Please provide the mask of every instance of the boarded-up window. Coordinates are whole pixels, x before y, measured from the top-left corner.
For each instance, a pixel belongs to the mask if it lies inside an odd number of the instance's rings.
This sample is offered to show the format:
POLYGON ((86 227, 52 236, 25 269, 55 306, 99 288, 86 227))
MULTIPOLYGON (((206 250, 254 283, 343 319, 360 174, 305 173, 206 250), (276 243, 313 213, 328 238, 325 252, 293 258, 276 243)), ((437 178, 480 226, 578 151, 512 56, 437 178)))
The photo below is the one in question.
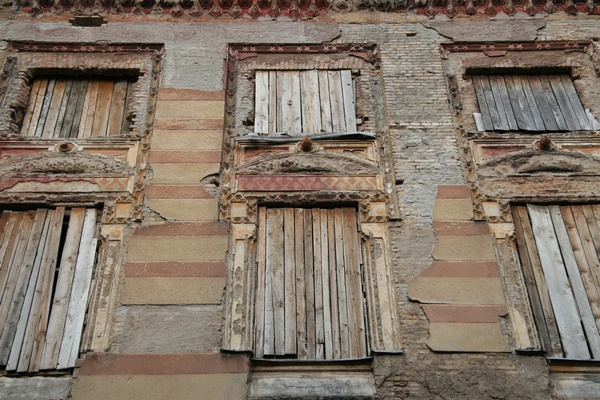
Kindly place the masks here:
POLYGON ((479 130, 492 131, 563 131, 592 130, 596 123, 590 112, 584 109, 570 77, 565 74, 543 75, 476 75, 472 77, 481 114, 475 115, 479 130))
POLYGON ((258 269, 255 307, 255 357, 274 357, 306 359, 344 359, 365 357, 368 353, 366 337, 361 255, 355 208, 270 208, 260 207, 259 212, 259 224, 257 258, 258 269))
POLYGON ((513 207, 513 218, 515 222, 517 240, 522 266, 537 324, 543 342, 549 355, 554 357, 576 359, 600 359, 600 220, 600 205, 548 206, 528 205, 513 207))
POLYGON ((53 210, 41 209, 26 211, 3 211, 0 220, 0 363, 7 371, 28 372, 52 369, 62 369, 74 367, 78 354, 96 251, 97 209, 74 208, 69 210, 58 208, 53 210))
POLYGON ((80 138, 117 135, 128 131, 129 123, 126 119, 125 111, 132 81, 125 79, 78 79, 40 78, 33 81, 29 104, 21 131, 22 135, 46 138, 80 138))
POLYGON ((280 132, 295 133, 356 132, 355 102, 354 87, 350 70, 307 70, 295 71, 256 71, 255 118, 255 133, 271 133, 280 132))

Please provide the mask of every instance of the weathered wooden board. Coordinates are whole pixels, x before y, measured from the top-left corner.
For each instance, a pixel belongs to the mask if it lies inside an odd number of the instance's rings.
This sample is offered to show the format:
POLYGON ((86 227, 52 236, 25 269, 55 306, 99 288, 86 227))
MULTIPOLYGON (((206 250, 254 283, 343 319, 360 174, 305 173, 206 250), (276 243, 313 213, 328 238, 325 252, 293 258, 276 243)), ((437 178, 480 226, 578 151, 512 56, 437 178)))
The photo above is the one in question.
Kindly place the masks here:
POLYGON ((564 74, 539 75, 474 75, 472 79, 480 109, 485 130, 505 131, 510 130, 541 131, 561 131, 590 130, 592 127, 570 77, 564 74))

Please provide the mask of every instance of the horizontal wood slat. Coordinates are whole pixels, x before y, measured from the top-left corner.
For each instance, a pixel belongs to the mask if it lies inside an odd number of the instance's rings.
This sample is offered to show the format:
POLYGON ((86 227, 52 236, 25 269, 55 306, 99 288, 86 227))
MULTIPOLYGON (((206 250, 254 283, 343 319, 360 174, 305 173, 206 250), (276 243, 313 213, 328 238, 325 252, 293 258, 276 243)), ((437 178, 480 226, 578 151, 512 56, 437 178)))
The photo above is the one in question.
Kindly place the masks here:
POLYGON ((571 78, 565 74, 559 74, 549 75, 473 75, 472 79, 481 114, 481 121, 483 130, 490 131, 561 131, 592 130, 592 124, 576 92, 571 78))
POLYGON ((367 357, 366 329, 359 239, 356 212, 354 208, 338 208, 332 209, 272 208, 260 207, 257 256, 258 274, 255 308, 255 356, 259 358, 338 359, 360 358, 367 357))
POLYGON ((355 100, 354 85, 350 70, 313 70, 291 71, 257 71, 255 82, 255 133, 266 133, 285 132, 292 133, 351 132, 356 132, 355 100))
POLYGON ((0 301, 0 363, 7 371, 36 372, 42 370, 73 368, 79 351, 79 343, 82 333, 91 275, 96 253, 95 247, 97 226, 95 209, 75 208, 67 212, 63 207, 52 210, 40 209, 29 211, 3 211, 0 220, 0 255, 1 259, 0 280, 2 297, 0 301))
POLYGON ((94 136, 103 136, 118 135, 128 131, 128 122, 126 118, 126 110, 132 81, 125 79, 99 79, 75 78, 69 79, 47 78, 37 78, 33 82, 28 106, 21 131, 21 135, 48 138, 82 138, 94 136))
POLYGON ((552 356, 579 359, 600 359, 600 296, 598 283, 600 262, 599 258, 600 226, 593 206, 544 206, 529 205, 513 207, 513 213, 520 256, 532 304, 542 335, 542 339, 552 356))

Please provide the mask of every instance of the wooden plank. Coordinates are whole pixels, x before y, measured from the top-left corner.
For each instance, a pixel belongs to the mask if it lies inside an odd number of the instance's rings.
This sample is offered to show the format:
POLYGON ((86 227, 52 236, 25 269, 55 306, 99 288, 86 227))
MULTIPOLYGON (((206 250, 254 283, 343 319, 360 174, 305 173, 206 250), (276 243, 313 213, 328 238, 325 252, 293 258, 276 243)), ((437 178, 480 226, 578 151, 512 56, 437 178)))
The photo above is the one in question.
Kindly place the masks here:
POLYGON ((285 291, 284 305, 285 323, 285 354, 296 354, 297 350, 296 341, 297 337, 296 326, 296 285, 295 278, 296 274, 295 257, 295 229, 294 208, 283 208, 284 244, 284 269, 285 291))
POLYGON ((124 79, 119 79, 115 81, 110 109, 107 135, 120 135, 122 132, 123 120, 125 109, 125 102, 127 91, 128 81, 124 79))
POLYGON ((264 335, 266 313, 265 309, 266 299, 266 282, 267 278, 266 269, 266 207, 259 207, 258 214, 257 267, 257 282, 255 304, 255 357, 260 358, 264 357, 265 336, 264 335))
POLYGON ((40 369, 52 369, 56 368, 58 356, 63 335, 67 314, 67 310, 71 293, 72 285, 83 225, 85 213, 85 208, 71 208, 69 221, 59 267, 59 271, 56 286, 43 352, 40 363, 40 369))
POLYGON ((44 129, 45 124, 48 117, 48 114, 50 110, 50 106, 53 94, 56 81, 55 79, 49 79, 44 96, 44 99, 41 111, 38 119, 36 131, 34 136, 42 137, 44 129))
POLYGON ((20 368, 20 372, 27 371, 32 350, 34 330, 30 327, 36 319, 39 307, 36 303, 38 299, 36 286, 42 265, 41 261, 46 235, 48 231, 49 222, 46 221, 46 210, 41 209, 34 213, 35 214, 26 251, 23 258, 23 266, 31 265, 31 272, 28 277, 26 282, 23 302, 20 308, 18 321, 11 345, 9 357, 6 366, 6 370, 17 370, 18 366, 24 363, 24 367, 20 368))
POLYGON ((482 75, 475 75, 471 77, 475 88, 475 91, 479 106, 480 112, 482 117, 484 129, 490 131, 494 130, 494 126, 492 122, 489 107, 486 99, 485 92, 483 86, 482 75))
POLYGON ((102 136, 107 136, 107 133, 110 107, 114 85, 114 81, 110 80, 101 80, 99 83, 99 89, 92 131, 91 136, 95 137, 102 136))
MULTIPOLYGON (((33 113, 27 134, 29 136, 35 136, 40 122, 40 116, 42 112, 45 100, 46 92, 48 84, 48 79, 41 79, 40 82, 39 88, 36 99, 33 113)), ((43 120, 42 123, 43 126, 43 120)))
POLYGON ((504 78, 506 87, 517 125, 520 130, 535 130, 535 128, 532 115, 528 108, 527 102, 524 94, 522 90, 522 86, 519 81, 515 84, 514 76, 510 75, 506 75, 504 78))
POLYGON ((330 101, 332 120, 332 132, 346 132, 347 130, 345 121, 343 92, 340 71, 328 71, 328 75, 330 94, 330 101))
POLYGON ((548 102, 547 96, 538 76, 534 75, 535 76, 528 76, 529 83, 541 116, 546 130, 554 131, 559 129, 556 120, 548 102))
POLYGON ((593 312, 590 305, 583 282, 581 278, 574 252, 570 242, 568 234, 559 206, 550 206, 548 207, 566 270, 572 290, 581 318, 588 344, 593 358, 600 358, 600 336, 593 312))
POLYGON ((328 249, 328 254, 329 258, 328 262, 329 280, 329 290, 331 313, 331 324, 333 351, 330 358, 337 359, 341 358, 339 314, 338 305, 337 271, 336 266, 336 246, 335 225, 333 209, 327 209, 328 249))
POLYGON ((586 291, 589 303, 595 317, 598 326, 600 327, 600 288, 597 284, 591 267, 584 248, 583 239, 580 234, 577 224, 575 220, 571 206, 561 206, 561 211, 573 251, 578 267, 580 276, 586 291))
POLYGON ((255 80, 255 104, 254 127, 255 133, 262 133, 264 134, 269 133, 269 84, 269 71, 256 71, 255 80))
MULTIPOLYGON (((16 268, 12 268, 11 272, 3 298, 0 304, 0 322, 4 323, 2 334, 0 338, 0 365, 6 365, 7 363, 22 307, 25 297, 27 286, 33 265, 33 262, 27 252, 28 248, 28 243, 32 232, 32 228, 34 217, 34 211, 20 213, 23 220, 22 231, 15 251, 11 262, 16 268)), ((32 252, 34 247, 30 247, 28 252, 32 252)))
POLYGON ((561 81, 565 91, 565 93, 568 98, 570 102, 577 119, 580 125, 582 130, 593 130, 593 127, 581 102, 580 98, 575 89, 574 84, 570 77, 566 74, 560 74, 559 77, 561 81))
POLYGON ((97 241, 96 234, 96 229, 97 211, 94 209, 87 209, 85 215, 80 244, 73 281, 73 285, 71 293, 63 337, 57 365, 59 369, 74 367, 79 351, 79 347, 82 334, 89 294, 90 284, 91 279, 95 262, 97 241))
POLYGON ((332 316, 330 286, 330 260, 328 231, 328 219, 327 214, 329 210, 325 209, 320 209, 320 230, 321 238, 320 242, 321 246, 321 262, 323 310, 324 336, 324 345, 325 349, 324 354, 324 359, 333 359, 332 316))
MULTIPOLYGON (((489 76, 485 75, 481 75, 481 83, 484 97, 485 97, 494 131, 495 130, 504 130, 504 127, 502 123, 498 109, 498 106, 495 101, 489 80, 489 76)), ((506 122, 506 129, 508 128, 508 124, 506 122)))
POLYGON ((341 80, 342 92, 344 108, 344 116, 346 128, 346 132, 356 132, 357 130, 356 124, 355 105, 355 101, 354 86, 350 70, 340 70, 341 80))
POLYGON ((576 114, 564 88, 562 81, 559 75, 548 75, 547 77, 553 92, 569 130, 581 130, 581 126, 579 122, 576 114))
MULTIPOLYGON (((0 246, 0 299, 2 299, 12 265, 11 261, 15 243, 18 239, 20 232, 19 227, 15 228, 18 218, 18 214, 5 210, 2 214, 2 221, 7 220, 2 226, 2 243, 0 246)), ((0 323, 0 330, 2 325, 0 323)))
POLYGON ((310 209, 305 209, 304 214, 305 244, 304 248, 305 252, 304 256, 305 264, 306 301, 307 338, 307 359, 315 359, 316 353, 316 334, 315 311, 315 282, 313 258, 314 253, 313 248, 313 223, 310 209))
POLYGON ((592 276, 597 287, 600 287, 600 260, 583 211, 582 206, 571 206, 571 208, 578 232, 581 239, 582 245, 590 270, 592 276))
POLYGON ((85 124, 82 124, 82 131, 78 133, 80 138, 85 138, 93 136, 94 126, 95 121, 96 117, 96 110, 98 102, 98 98, 100 90, 100 80, 91 80, 88 88, 89 96, 89 100, 86 96, 86 101, 88 101, 86 114, 85 119, 85 124))
POLYGON ((281 102, 277 100, 280 98, 280 84, 278 80, 279 74, 277 71, 269 71, 269 125, 268 132, 271 133, 277 132, 278 127, 280 126, 281 110, 281 102))
POLYGON ((541 263, 560 335, 563 349, 566 358, 591 359, 580 320, 579 315, 570 286, 550 215, 547 207, 541 206, 527 205, 528 210, 541 263))
POLYGON ((314 134, 321 132, 321 120, 320 115, 321 105, 319 93, 319 78, 316 70, 309 70, 307 71, 300 71, 300 82, 302 105, 302 132, 314 134))
POLYGON ((60 132, 60 137, 65 138, 69 138, 71 134, 71 129, 72 129, 75 116, 79 102, 79 98, 81 91, 82 79, 72 79, 71 82, 71 91, 70 91, 66 107, 66 110, 62 125, 60 132))
POLYGON ((562 357, 563 353, 558 330, 555 319, 547 286, 544 278, 539 254, 530 222, 526 206, 516 206, 516 213, 512 214, 517 215, 520 222, 518 226, 515 223, 516 233, 522 235, 522 239, 518 244, 525 278, 534 309, 537 325, 542 337, 546 352, 549 356, 556 357, 562 357))
MULTIPOLYGON (((495 103, 498 114, 499 120, 499 125, 501 130, 510 130, 510 127, 508 118, 508 114, 512 114, 512 109, 506 109, 502 96, 500 86, 505 86, 503 78, 501 76, 491 75, 488 77, 492 95, 495 103)), ((507 103, 510 103, 507 98, 507 103)))
POLYGON ((275 355, 275 337, 276 333, 274 329, 274 312, 273 289, 274 283, 273 264, 271 254, 272 250, 270 246, 272 246, 272 242, 270 242, 270 238, 272 226, 271 222, 272 214, 267 209, 265 239, 265 284, 264 331, 264 355, 275 355))
POLYGON ((278 125, 278 131, 285 132, 298 133, 302 131, 301 111, 299 71, 278 71, 277 75, 278 93, 280 96, 281 118, 278 125))
POLYGON ((336 267, 337 275, 338 297, 338 305, 340 328, 340 340, 341 358, 345 359, 350 358, 350 345, 348 314, 348 303, 346 286, 346 272, 344 256, 343 225, 341 210, 337 207, 334 211, 334 218, 336 245, 336 267))
POLYGON ((52 94, 48 114, 44 126, 42 133, 42 138, 53 138, 60 113, 61 106, 66 88, 67 80, 65 79, 56 79, 56 80, 52 94))
POLYGON ((124 111, 122 119, 122 123, 120 132, 123 133, 128 133, 130 130, 131 121, 128 119, 129 113, 128 115, 129 101, 131 95, 132 83, 134 83, 130 80, 128 80, 126 89, 124 105, 124 111))
POLYGON ((283 216, 283 211, 279 208, 269 208, 267 212, 267 264, 270 264, 270 269, 272 276, 271 284, 272 289, 273 325, 275 341, 275 355, 285 355, 285 324, 284 301, 285 296, 284 265, 283 251, 284 247, 283 216))
POLYGON ((88 115, 90 113, 89 109, 91 97, 92 87, 94 84, 95 80, 88 80, 88 84, 85 91, 85 96, 83 100, 83 105, 79 121, 78 122, 78 130, 74 137, 83 138, 87 121, 88 115))
POLYGON ((51 137, 57 138, 61 137, 62 132, 64 123, 67 116, 68 109, 71 99, 71 93, 73 86, 73 80, 67 79, 65 85, 64 91, 63 93, 58 111, 58 115, 55 127, 51 137))
POLYGON ((344 234, 344 240, 345 260, 347 279, 346 281, 347 287, 349 310, 348 309, 349 321, 350 349, 352 358, 360 358, 366 356, 366 343, 364 319, 363 298, 363 289, 360 268, 360 261, 358 237, 358 231, 356 215, 356 210, 352 208, 343 208, 342 211, 344 234))
POLYGON ((304 238, 305 234, 304 219, 304 211, 297 207, 294 211, 295 221, 295 255, 296 277, 296 300, 297 344, 297 355, 299 359, 307 359, 307 333, 306 296, 306 292, 304 248, 304 238))
POLYGON ((54 281, 54 276, 60 244, 62 227, 64 216, 64 208, 59 208, 46 213, 45 209, 38 210, 35 216, 41 215, 41 221, 45 220, 42 238, 39 242, 34 268, 39 269, 39 275, 36 284, 32 279, 30 283, 34 288, 34 295, 26 331, 25 339, 18 364, 17 371, 22 372, 28 371, 33 372, 39 371, 39 359, 45 338, 50 306, 51 295, 54 281), (45 218, 48 213, 49 218, 45 218))
POLYGON ((516 120, 514 112, 512 108, 512 103, 508 91, 504 76, 500 75, 492 75, 490 78, 493 83, 492 88, 496 90, 499 93, 494 92, 494 97, 499 96, 499 100, 496 100, 497 102, 502 104, 504 113, 505 113, 508 124, 510 130, 518 131, 518 124, 516 120))
POLYGON ((319 113, 321 121, 320 124, 322 132, 333 132, 332 121, 329 84, 328 71, 324 70, 319 70, 318 73, 319 93, 320 113, 319 113))
POLYGON ((315 310, 316 338, 316 359, 325 359, 324 312, 323 307, 323 278, 321 258, 321 243, 320 220, 320 210, 316 208, 312 208, 313 238, 313 250, 314 282, 315 310))
POLYGON ((553 114, 558 126, 558 130, 568 130, 567 124, 560 109, 560 107, 552 90, 551 84, 548 79, 548 75, 543 74, 539 76, 540 82, 544 90, 544 92, 548 101, 548 105, 553 114))
POLYGON ((45 79, 35 79, 32 84, 27 108, 22 125, 21 130, 21 134, 28 136, 33 136, 39 119, 33 118, 36 111, 36 106, 38 103, 38 93, 40 90, 41 82, 45 79))
POLYGON ((87 98, 87 94, 89 86, 89 81, 84 79, 83 78, 80 82, 73 114, 73 120, 69 134, 69 138, 77 138, 80 128, 83 112, 84 107, 86 104, 85 99, 87 98))
POLYGON ((545 130, 545 126, 543 122, 543 119, 541 114, 530 84, 528 76, 519 76, 526 99, 530 110, 533 117, 533 121, 536 128, 536 130, 545 130))

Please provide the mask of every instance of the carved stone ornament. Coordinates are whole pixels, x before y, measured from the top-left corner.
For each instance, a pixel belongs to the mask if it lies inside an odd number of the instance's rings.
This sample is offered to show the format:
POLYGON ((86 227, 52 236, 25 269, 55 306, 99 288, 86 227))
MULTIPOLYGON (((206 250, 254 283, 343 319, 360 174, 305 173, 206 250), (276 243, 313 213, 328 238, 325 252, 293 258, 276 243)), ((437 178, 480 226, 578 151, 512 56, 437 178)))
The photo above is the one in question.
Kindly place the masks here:
POLYGON ((37 153, 15 157, 11 157, 0 162, 0 177, 15 177, 64 174, 82 176, 130 176, 134 174, 134 170, 127 162, 103 155, 86 153, 81 152, 77 153, 49 152, 47 153, 37 153))

